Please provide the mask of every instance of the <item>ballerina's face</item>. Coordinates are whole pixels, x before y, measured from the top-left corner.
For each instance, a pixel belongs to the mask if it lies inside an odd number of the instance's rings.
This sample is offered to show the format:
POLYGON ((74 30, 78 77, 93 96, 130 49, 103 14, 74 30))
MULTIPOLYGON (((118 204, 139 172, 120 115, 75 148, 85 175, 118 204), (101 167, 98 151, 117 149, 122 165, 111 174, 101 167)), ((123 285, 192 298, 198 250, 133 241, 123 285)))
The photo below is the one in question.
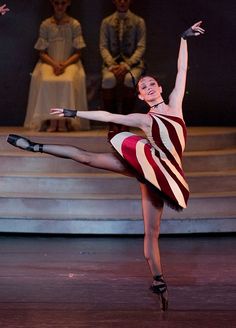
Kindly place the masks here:
POLYGON ((146 77, 141 78, 139 82, 138 83, 139 98, 147 102, 153 102, 158 101, 159 98, 161 98, 162 88, 154 78, 149 76, 144 76, 146 77))

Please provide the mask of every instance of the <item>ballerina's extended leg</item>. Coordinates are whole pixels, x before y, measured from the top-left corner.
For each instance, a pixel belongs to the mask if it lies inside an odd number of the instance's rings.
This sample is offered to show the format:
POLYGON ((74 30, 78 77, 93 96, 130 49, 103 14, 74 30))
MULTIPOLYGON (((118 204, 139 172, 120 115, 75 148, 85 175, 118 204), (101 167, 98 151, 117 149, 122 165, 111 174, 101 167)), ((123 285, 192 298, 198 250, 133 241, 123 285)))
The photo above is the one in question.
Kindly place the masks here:
POLYGON ((7 142, 14 146, 27 151, 46 153, 57 157, 66 158, 74 160, 85 165, 93 167, 107 170, 123 174, 129 176, 133 176, 133 174, 126 166, 121 158, 115 153, 100 153, 90 152, 74 146, 62 145, 55 145, 35 143, 24 137, 12 134, 10 134, 7 139, 7 142))

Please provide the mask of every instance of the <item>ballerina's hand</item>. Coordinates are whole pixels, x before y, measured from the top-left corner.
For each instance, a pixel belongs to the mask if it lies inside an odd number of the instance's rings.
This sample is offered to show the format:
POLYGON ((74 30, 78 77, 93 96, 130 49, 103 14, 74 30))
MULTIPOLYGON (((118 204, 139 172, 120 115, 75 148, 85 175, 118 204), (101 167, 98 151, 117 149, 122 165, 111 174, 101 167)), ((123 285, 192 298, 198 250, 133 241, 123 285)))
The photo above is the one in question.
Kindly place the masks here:
POLYGON ((200 26, 202 22, 203 21, 200 21, 198 22, 193 25, 188 29, 184 32, 182 33, 181 37, 184 39, 186 39, 193 36, 198 36, 205 33, 205 30, 200 26))
POLYGON ((51 108, 50 111, 51 116, 52 115, 56 115, 60 117, 64 117, 63 108, 51 108))
POLYGON ((10 9, 6 7, 6 4, 5 4, 1 6, 0 7, 0 13, 1 15, 5 15, 10 9))
POLYGON ((76 116, 77 110, 66 109, 60 108, 51 108, 50 110, 50 114, 52 115, 56 115, 60 117, 71 117, 75 118, 76 116))
POLYGON ((205 29, 204 29, 200 26, 202 23, 202 21, 200 21, 198 22, 193 25, 192 25, 191 29, 193 30, 195 36, 197 36, 201 34, 204 34, 205 33, 205 29))

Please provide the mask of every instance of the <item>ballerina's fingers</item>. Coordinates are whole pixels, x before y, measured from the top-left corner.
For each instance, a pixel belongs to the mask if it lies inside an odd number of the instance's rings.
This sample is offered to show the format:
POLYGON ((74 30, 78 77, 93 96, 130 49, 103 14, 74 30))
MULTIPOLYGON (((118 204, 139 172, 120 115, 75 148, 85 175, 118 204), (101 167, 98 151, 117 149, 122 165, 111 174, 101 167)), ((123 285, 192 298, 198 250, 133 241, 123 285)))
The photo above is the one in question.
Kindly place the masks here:
POLYGON ((50 111, 51 116, 52 115, 56 115, 60 117, 63 117, 64 115, 63 109, 61 108, 51 108, 50 111))
POLYGON ((199 28, 192 28, 194 32, 198 33, 198 36, 200 34, 204 34, 205 32, 206 31, 202 28, 198 27, 199 28))
POLYGON ((199 21, 195 23, 191 26, 193 27, 191 28, 198 27, 202 24, 202 21, 199 21))
MULTIPOLYGON (((200 26, 202 22, 203 21, 198 21, 200 22, 195 23, 191 28, 193 31, 198 33, 202 34, 205 32, 205 29, 204 29, 200 26)), ((200 34, 196 34, 198 35, 200 34)))
POLYGON ((0 7, 0 11, 1 15, 5 15, 10 9, 6 7, 6 4, 5 4, 0 7))
POLYGON ((193 32, 195 36, 200 36, 198 35, 204 34, 204 32, 198 31, 193 31, 193 32))

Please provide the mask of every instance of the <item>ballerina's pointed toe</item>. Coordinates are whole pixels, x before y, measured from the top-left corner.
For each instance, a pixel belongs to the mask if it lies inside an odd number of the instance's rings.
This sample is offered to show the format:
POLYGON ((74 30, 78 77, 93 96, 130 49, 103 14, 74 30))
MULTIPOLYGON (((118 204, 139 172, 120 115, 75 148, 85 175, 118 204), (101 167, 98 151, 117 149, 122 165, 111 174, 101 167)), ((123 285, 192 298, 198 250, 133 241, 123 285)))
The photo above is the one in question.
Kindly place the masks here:
POLYGON ((150 289, 153 293, 158 295, 160 304, 160 307, 162 311, 167 311, 168 309, 168 292, 166 283, 162 275, 160 275, 154 277, 154 280, 150 288, 150 289), (155 283, 157 282, 158 284, 155 283))
POLYGON ((17 135, 13 134, 9 134, 6 141, 13 146, 14 146, 21 149, 33 152, 43 152, 43 145, 41 144, 35 143, 24 137, 17 135))
POLYGON ((20 147, 17 145, 17 141, 20 139, 22 139, 27 140, 27 139, 18 135, 13 134, 9 134, 6 141, 10 144, 16 147, 20 147))
POLYGON ((168 310, 168 294, 167 290, 159 292, 161 291, 155 288, 154 289, 152 285, 150 288, 150 289, 155 295, 156 293, 159 298, 160 308, 164 312, 168 310))

